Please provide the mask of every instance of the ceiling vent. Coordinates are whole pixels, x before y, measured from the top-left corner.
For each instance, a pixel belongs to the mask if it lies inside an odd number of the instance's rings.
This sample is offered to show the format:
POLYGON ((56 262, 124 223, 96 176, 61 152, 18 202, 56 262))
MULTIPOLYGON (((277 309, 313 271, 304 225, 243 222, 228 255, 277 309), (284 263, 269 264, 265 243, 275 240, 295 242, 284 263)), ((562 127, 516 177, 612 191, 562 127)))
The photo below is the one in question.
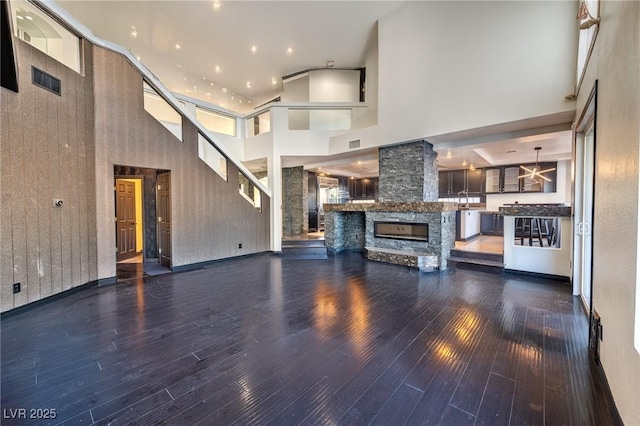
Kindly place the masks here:
POLYGON ((354 141, 349 141, 349 149, 359 148, 360 146, 360 140, 352 140, 354 141))
POLYGON ((43 71, 32 66, 32 82, 36 85, 56 94, 61 96, 61 80, 43 71))

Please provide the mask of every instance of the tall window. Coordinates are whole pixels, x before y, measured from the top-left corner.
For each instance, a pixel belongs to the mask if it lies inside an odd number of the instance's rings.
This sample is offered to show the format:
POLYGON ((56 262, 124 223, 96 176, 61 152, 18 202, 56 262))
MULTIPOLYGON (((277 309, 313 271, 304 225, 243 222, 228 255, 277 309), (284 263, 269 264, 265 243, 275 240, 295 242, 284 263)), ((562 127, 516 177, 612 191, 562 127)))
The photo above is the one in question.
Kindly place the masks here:
POLYGON ((77 72, 82 73, 81 49, 80 38, 30 3, 23 0, 12 0, 10 3, 13 22, 16 36, 61 63, 77 72))
POLYGON ((236 137, 236 119, 231 116, 222 114, 196 106, 196 117, 204 126, 209 131, 223 134, 236 137))
POLYGON ((181 141, 182 141, 182 115, 179 113, 163 98, 150 86, 145 82, 143 86, 144 105, 144 109, 149 113, 181 141))
MULTIPOLYGON (((576 94, 580 87, 583 75, 586 68, 591 51, 599 28, 599 24, 595 24, 579 30, 578 57, 577 64, 577 83, 576 94)), ((580 25, 583 26, 590 24, 592 18, 599 19, 599 0, 583 0, 591 17, 587 16, 580 20, 580 25)))

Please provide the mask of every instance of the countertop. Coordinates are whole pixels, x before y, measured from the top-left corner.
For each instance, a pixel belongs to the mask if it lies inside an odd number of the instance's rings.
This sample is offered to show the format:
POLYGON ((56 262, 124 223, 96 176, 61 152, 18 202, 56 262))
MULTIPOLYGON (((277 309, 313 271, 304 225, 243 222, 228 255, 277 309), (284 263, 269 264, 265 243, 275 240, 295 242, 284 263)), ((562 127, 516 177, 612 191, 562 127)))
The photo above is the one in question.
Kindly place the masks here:
POLYGON ((389 212, 453 212, 458 209, 456 203, 448 202, 377 202, 373 203, 351 203, 329 204, 323 204, 324 212, 364 212, 368 211, 389 212))
POLYGON ((537 217, 571 217, 572 212, 572 208, 568 206, 553 204, 522 204, 520 205, 514 205, 499 207, 499 213, 504 216, 537 217))

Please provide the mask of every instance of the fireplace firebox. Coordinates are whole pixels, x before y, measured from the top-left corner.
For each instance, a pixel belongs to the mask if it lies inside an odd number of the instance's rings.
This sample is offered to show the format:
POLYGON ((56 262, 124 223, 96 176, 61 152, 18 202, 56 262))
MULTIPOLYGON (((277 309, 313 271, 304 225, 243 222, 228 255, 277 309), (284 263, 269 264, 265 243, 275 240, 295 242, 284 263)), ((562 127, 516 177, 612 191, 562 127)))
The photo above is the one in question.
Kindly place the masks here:
POLYGON ((379 238, 383 238, 418 241, 428 241, 428 223, 392 222, 374 222, 374 237, 379 238))

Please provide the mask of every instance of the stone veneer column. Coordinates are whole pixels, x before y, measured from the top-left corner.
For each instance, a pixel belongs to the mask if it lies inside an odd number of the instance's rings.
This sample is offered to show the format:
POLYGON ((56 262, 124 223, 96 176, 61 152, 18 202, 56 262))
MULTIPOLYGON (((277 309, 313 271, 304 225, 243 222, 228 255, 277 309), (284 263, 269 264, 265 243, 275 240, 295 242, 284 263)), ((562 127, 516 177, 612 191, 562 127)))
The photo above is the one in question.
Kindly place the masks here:
POLYGON ((437 154, 433 150, 433 145, 426 141, 419 141, 379 148, 379 202, 398 201, 406 202, 413 201, 438 201, 438 173, 436 161, 437 154))
POLYGON ((283 235, 298 235, 308 233, 308 188, 307 184, 308 178, 308 172, 304 171, 302 166, 298 167, 288 168, 282 168, 283 218, 283 235))

